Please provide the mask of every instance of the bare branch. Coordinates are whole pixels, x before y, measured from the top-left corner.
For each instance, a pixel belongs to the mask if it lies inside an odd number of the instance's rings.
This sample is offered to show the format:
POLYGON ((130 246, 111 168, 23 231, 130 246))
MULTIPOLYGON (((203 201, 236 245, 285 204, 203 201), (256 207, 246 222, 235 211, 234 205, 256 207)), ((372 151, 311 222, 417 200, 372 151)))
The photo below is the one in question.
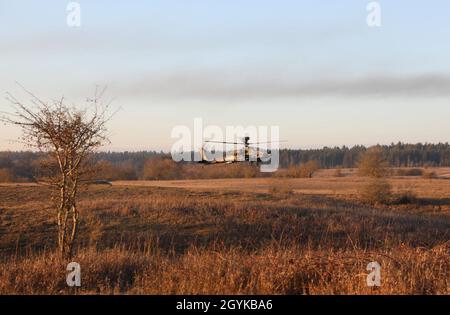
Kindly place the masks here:
POLYGON ((11 103, 14 110, 14 113, 2 113, 0 121, 4 123, 19 126, 22 130, 22 138, 27 145, 35 147, 40 151, 46 152, 51 159, 47 166, 49 170, 46 175, 35 179, 37 183, 51 187, 59 199, 57 207, 58 237, 58 245, 62 256, 71 256, 74 243, 78 229, 78 220, 79 214, 76 201, 79 183, 84 181, 80 177, 83 173, 83 164, 89 154, 108 141, 106 134, 106 124, 113 117, 108 114, 111 103, 104 104, 101 99, 105 95, 106 88, 100 89, 96 87, 94 97, 86 100, 94 107, 82 109, 66 105, 64 96, 51 102, 44 102, 31 92, 18 84, 27 95, 31 97, 28 105, 8 92, 6 98, 11 103))

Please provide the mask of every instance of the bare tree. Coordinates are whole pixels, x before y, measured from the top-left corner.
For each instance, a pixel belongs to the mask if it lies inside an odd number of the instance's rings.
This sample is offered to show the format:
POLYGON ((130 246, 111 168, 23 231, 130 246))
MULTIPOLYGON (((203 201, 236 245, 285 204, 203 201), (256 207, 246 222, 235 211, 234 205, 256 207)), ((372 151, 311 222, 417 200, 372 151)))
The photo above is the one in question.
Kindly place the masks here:
POLYGON ((6 98, 12 105, 14 112, 4 114, 0 119, 5 123, 16 125, 22 129, 22 142, 31 147, 47 153, 56 170, 52 175, 39 183, 51 186, 54 195, 52 199, 56 201, 56 213, 58 229, 58 251, 62 258, 71 258, 79 226, 79 210, 77 206, 77 196, 83 175, 83 166, 87 161, 90 154, 98 147, 107 142, 106 124, 112 116, 107 116, 109 111, 109 104, 101 101, 105 89, 99 91, 97 88, 94 97, 87 99, 87 106, 82 109, 67 105, 64 98, 49 102, 44 102, 32 93, 22 87, 27 94, 31 98, 27 104, 8 93, 6 98))
POLYGON ((363 200, 371 204, 384 204, 388 203, 392 196, 391 192, 392 188, 386 178, 389 173, 389 166, 384 156, 382 148, 378 146, 370 148, 361 155, 358 165, 359 169, 359 174, 370 178, 364 185, 360 191, 360 195, 363 200))
POLYGON ((360 175, 375 178, 382 178, 388 175, 389 168, 388 170, 388 164, 383 154, 383 148, 376 146, 370 148, 365 152, 361 156, 358 165, 360 175))

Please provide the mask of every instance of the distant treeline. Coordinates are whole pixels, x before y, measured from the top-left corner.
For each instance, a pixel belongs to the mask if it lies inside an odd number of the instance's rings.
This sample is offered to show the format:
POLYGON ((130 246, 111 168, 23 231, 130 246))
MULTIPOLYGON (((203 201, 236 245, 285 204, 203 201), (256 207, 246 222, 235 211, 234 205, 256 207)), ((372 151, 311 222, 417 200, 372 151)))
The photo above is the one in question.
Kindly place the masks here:
MULTIPOLYGON (((383 149, 385 157, 391 167, 439 167, 450 166, 450 143, 428 144, 410 144, 398 143, 396 144, 378 146, 383 149)), ((361 153, 365 152, 367 148, 363 146, 355 146, 351 148, 345 147, 324 148, 315 150, 280 150, 280 163, 283 168, 304 163, 310 160, 317 160, 322 168, 331 168, 340 167, 349 168, 356 167, 361 153)))
MULTIPOLYGON (((203 166, 186 163, 176 163, 171 161, 169 153, 150 151, 143 151, 141 152, 101 152, 95 153, 92 159, 95 164, 97 172, 96 178, 112 180, 163 179, 198 178, 254 177, 260 175, 257 168, 240 164, 230 165, 203 166)), ((432 144, 407 144, 400 143, 381 146, 385 156, 391 167, 441 167, 450 166, 450 144, 446 143, 432 144)), ((338 167, 349 168, 357 167, 360 155, 368 149, 363 146, 349 147, 340 147, 304 150, 298 150, 286 149, 280 150, 280 167, 285 169, 303 165, 310 161, 317 161, 320 168, 334 168, 338 167)), ((25 181, 31 181, 39 171, 43 161, 47 158, 44 153, 28 152, 6 152, 0 152, 0 182, 25 181)))

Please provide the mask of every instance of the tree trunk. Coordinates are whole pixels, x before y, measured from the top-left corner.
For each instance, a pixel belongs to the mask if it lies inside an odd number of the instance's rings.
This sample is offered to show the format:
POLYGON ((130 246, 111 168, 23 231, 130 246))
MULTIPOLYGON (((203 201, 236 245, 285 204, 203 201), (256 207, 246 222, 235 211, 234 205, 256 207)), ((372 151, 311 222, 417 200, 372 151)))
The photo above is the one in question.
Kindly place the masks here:
MULTIPOLYGON (((79 218, 79 214, 76 203, 77 181, 74 181, 69 190, 67 187, 61 188, 60 202, 59 204, 57 217, 58 227, 58 251, 61 259, 71 259, 73 255, 73 246, 78 232, 79 218)), ((67 181, 65 181, 65 185, 67 185, 67 181)))

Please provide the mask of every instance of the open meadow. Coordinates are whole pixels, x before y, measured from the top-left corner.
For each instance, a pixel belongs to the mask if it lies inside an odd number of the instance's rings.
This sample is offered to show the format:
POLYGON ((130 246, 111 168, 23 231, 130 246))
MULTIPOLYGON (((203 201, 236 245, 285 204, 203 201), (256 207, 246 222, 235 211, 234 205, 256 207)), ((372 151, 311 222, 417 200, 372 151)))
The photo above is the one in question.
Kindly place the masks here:
POLYGON ((339 177, 334 176, 334 170, 321 170, 311 179, 266 178, 164 181, 118 181, 110 185, 92 185, 81 191, 79 203, 81 224, 74 261, 81 264, 82 285, 79 289, 68 288, 65 282, 67 261, 61 261, 55 251, 56 228, 54 211, 48 188, 29 184, 0 184, 0 294, 272 294, 449 294, 450 288, 450 188, 449 169, 436 169, 437 178, 400 176, 388 178, 395 195, 415 196, 404 202, 370 205, 360 200, 357 193, 368 179, 358 176, 354 170, 343 170, 339 177), (381 287, 374 289, 367 287, 367 264, 374 261, 381 265, 381 287))

